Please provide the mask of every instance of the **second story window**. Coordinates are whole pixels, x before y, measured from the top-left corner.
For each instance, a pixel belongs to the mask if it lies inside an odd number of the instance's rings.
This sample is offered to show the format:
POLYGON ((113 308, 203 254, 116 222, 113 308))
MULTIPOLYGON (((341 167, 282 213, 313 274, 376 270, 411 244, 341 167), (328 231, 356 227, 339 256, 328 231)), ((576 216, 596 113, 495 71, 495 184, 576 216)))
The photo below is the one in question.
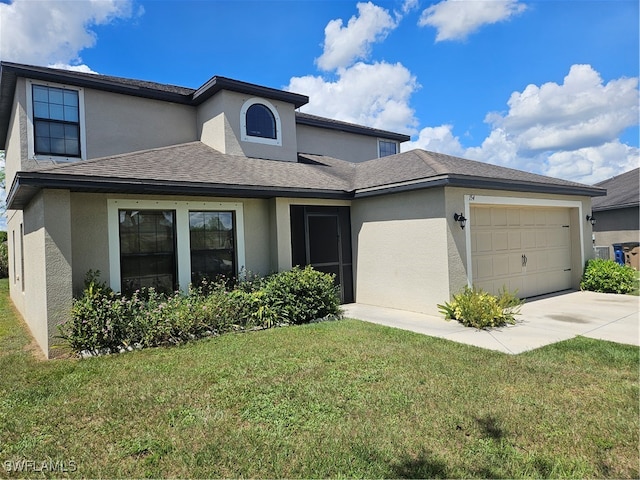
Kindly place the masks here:
POLYGON ((240 136, 242 141, 267 145, 282 146, 282 133, 280 116, 277 109, 272 103, 265 99, 261 98, 252 98, 245 101, 240 112, 240 136))
POLYGON ((80 157, 81 153, 80 144, 79 100, 78 91, 67 89, 33 84, 33 91, 34 154, 74 157, 80 157))
POLYGON ((275 117, 269 108, 262 104, 256 103, 249 107, 246 113, 246 134, 249 136, 253 136, 265 138, 276 139, 277 137, 275 117))
POLYGON ((385 156, 394 155, 398 152, 398 146, 397 142, 392 141, 378 140, 379 148, 379 156, 380 158, 385 156))

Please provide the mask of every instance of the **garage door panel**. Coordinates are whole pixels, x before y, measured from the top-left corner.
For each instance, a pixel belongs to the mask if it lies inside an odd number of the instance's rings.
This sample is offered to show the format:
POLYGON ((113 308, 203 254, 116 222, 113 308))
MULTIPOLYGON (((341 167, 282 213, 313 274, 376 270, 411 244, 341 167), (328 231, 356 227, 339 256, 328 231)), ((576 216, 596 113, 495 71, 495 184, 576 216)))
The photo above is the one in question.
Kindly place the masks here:
POLYGON ((493 232, 489 231, 476 232, 476 252, 489 252, 493 251, 492 233, 493 232))
POLYGON ((506 226, 507 224, 507 208, 491 208, 491 225, 495 227, 506 226))
POLYGON ((477 278, 481 279, 485 278, 489 278, 493 277, 493 263, 491 257, 479 257, 476 262, 477 267, 476 272, 477 278))
POLYGON ((513 208, 507 210, 507 224, 510 226, 520 226, 520 210, 518 209, 513 209, 513 208))
POLYGON ((471 217, 480 220, 481 224, 475 223, 471 224, 472 254, 472 277, 476 285, 490 292, 497 293, 503 286, 523 297, 538 295, 571 287, 571 240, 569 224, 571 210, 563 208, 510 207, 471 207, 471 217))
POLYGON ((508 235, 508 231, 499 231, 493 233, 492 241, 493 243, 493 251, 505 251, 509 249, 508 235))
POLYGON ((508 244, 509 250, 520 250, 522 247, 521 233, 518 229, 518 231, 509 231, 508 234, 508 244))

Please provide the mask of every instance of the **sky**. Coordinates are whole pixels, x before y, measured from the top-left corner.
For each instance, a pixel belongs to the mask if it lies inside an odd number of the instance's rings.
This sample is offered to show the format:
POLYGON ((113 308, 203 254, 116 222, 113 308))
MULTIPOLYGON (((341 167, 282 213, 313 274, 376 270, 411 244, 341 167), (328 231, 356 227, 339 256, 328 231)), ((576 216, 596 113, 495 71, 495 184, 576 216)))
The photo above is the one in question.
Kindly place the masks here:
POLYGON ((311 99, 300 111, 411 135, 411 141, 401 146, 403 151, 420 148, 589 184, 593 184, 639 166, 639 2, 635 0, 441 0, 352 1, 348 0, 71 0, 0 0, 0 60, 84 71, 197 88, 216 75, 308 95, 311 99))

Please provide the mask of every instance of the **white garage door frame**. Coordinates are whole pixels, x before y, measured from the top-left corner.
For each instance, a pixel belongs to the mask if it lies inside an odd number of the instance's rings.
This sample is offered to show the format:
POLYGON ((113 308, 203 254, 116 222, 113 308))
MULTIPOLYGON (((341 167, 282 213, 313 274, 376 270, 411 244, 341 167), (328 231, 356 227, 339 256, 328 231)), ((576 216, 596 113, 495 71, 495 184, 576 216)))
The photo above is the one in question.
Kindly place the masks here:
MULTIPOLYGON (((558 200, 515 197, 486 196, 482 195, 470 195, 464 195, 464 217, 471 220, 471 206, 480 205, 506 206, 539 207, 578 208, 578 219, 583 219, 583 205, 581 201, 558 200)), ((473 287, 473 278, 471 248, 471 230, 474 226, 469 223, 469 227, 465 229, 466 256, 467 272, 467 283, 469 287, 473 287)), ((584 237, 584 231, 580 223, 577 227, 580 239, 580 251, 581 265, 585 264, 584 237)))

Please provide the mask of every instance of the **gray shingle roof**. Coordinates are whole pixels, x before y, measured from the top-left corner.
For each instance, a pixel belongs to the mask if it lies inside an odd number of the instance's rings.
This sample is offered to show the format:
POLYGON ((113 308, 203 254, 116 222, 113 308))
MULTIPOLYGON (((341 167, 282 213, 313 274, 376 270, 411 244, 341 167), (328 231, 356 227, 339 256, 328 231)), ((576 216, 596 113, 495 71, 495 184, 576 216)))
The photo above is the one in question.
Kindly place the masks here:
POLYGON ((189 143, 73 163, 40 168, 26 172, 18 172, 8 196, 9 208, 22 208, 40 188, 65 188, 75 191, 87 191, 267 197, 282 196, 329 198, 355 198, 444 185, 522 191, 596 196, 605 194, 604 189, 441 154, 417 150, 360 163, 352 163, 325 156, 300 154, 297 162, 276 161, 224 154, 196 140, 189 143))
POLYGON ((640 167, 632 170, 598 183, 597 182, 596 186, 607 189, 607 195, 603 197, 595 198, 592 203, 592 207, 593 211, 613 209, 616 208, 622 208, 640 205, 640 167))

